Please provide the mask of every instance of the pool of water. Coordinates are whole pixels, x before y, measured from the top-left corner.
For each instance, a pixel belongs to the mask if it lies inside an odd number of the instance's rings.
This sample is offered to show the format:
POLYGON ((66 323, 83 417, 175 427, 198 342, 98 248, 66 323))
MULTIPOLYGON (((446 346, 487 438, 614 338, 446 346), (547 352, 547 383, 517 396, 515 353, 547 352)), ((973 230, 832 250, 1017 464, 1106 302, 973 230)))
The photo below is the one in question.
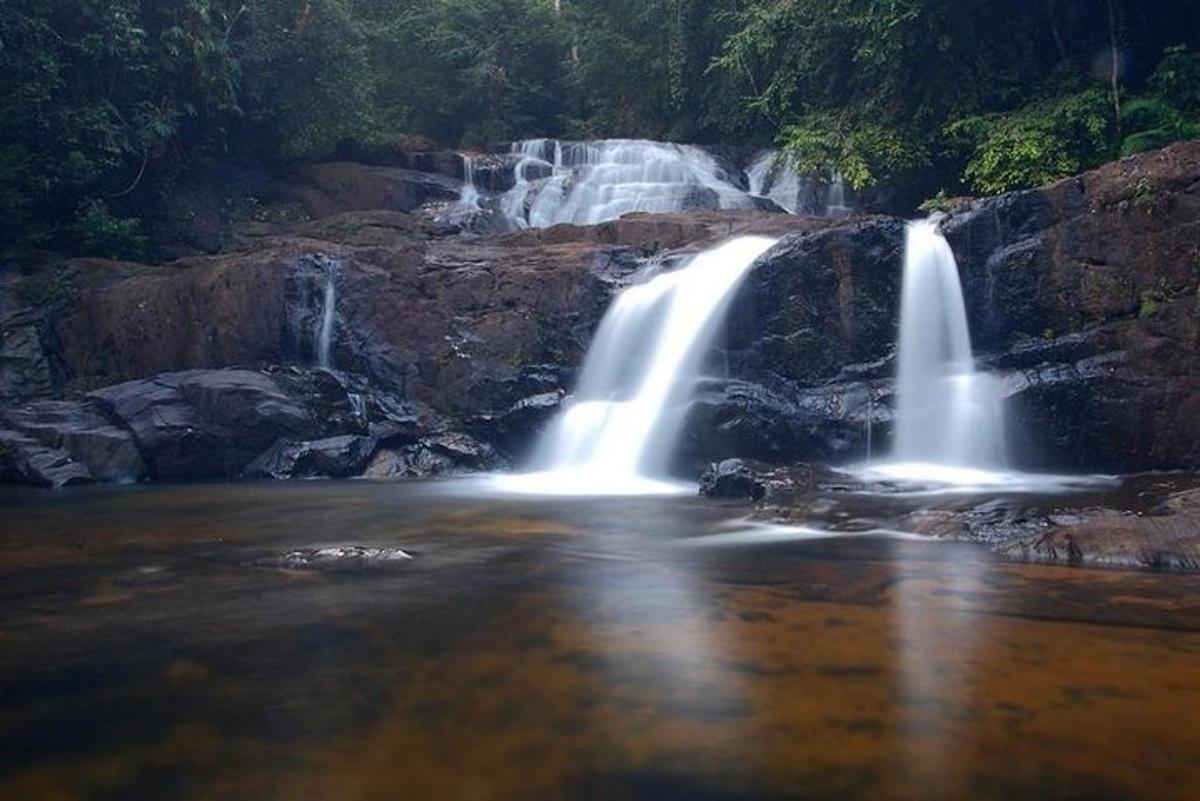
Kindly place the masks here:
POLYGON ((835 538, 809 529, 744 522, 746 508, 680 497, 593 500, 486 496, 472 484, 301 483, 87 489, 0 495, 0 799, 688 799, 1193 799, 1200 783, 1200 581, 1195 577, 1005 563, 978 547, 859 531, 835 538), (311 553, 339 545, 375 550, 311 553))

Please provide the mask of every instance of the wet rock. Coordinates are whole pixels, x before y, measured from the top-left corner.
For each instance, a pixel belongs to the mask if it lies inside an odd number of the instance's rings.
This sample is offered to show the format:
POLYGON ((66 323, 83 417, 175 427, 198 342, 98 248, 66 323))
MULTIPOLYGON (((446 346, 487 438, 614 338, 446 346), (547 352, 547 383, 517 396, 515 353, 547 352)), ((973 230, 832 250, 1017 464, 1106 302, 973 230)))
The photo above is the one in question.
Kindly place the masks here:
POLYGON ((471 419, 470 430, 474 435, 488 442, 515 462, 526 455, 541 433, 561 407, 564 396, 560 390, 538 394, 522 399, 502 413, 481 415, 471 419))
POLYGON ((370 210, 383 210, 411 212, 429 200, 454 200, 460 195, 458 183, 441 175, 397 168, 373 166, 347 162, 331 162, 302 165, 292 168, 284 179, 271 188, 274 195, 300 204, 312 218, 320 218, 343 212, 370 210))
POLYGON ((91 477, 101 481, 139 481, 147 477, 147 469, 132 433, 111 423, 95 402, 86 399, 75 401, 40 401, 0 410, 0 420, 9 427, 40 442, 43 446, 66 453, 75 461, 85 466, 91 477))
POLYGON ((280 370, 266 371, 234 370, 194 371, 164 374, 145 381, 129 382, 100 390, 88 396, 132 432, 153 479, 170 479, 237 476, 260 454, 279 440, 310 441, 343 434, 367 434, 368 422, 355 407, 351 394, 335 377, 322 371, 280 370))
POLYGON ((249 478, 269 478, 278 480, 315 477, 344 478, 361 475, 377 448, 377 440, 371 436, 343 435, 309 442, 295 442, 281 440, 251 462, 243 473, 249 478))
POLYGON ((0 428, 0 483, 14 483, 55 489, 73 485, 91 483, 94 479, 86 466, 76 461, 65 451, 45 446, 33 437, 11 430, 0 428))
POLYGON ((319 548, 293 550, 281 556, 264 558, 258 561, 259 566, 311 571, 352 572, 400 566, 414 558, 402 549, 359 546, 332 546, 319 548))
POLYGON ((702 496, 713 498, 730 498, 760 500, 766 494, 766 488, 763 482, 753 469, 741 459, 729 459, 710 465, 701 476, 699 492, 702 496))
POLYGON ((43 337, 45 322, 40 309, 24 308, 0 317, 0 401, 18 401, 51 395, 56 387, 51 355, 44 346, 43 337))
POLYGON ((1196 489, 1197 477, 1174 476, 1161 478, 1139 477, 1111 499, 1086 497, 1075 503, 1068 501, 1049 509, 1032 507, 1006 509, 987 515, 966 515, 963 521, 965 529, 956 538, 983 542, 1000 554, 1021 560, 1183 572, 1200 572, 1200 489, 1196 489))
POLYGON ((723 381, 711 380, 701 384, 691 405, 683 428, 679 467, 685 467, 730 454, 777 464, 786 463, 801 455, 807 458, 841 462, 851 458, 865 456, 873 428, 876 448, 881 446, 890 423, 889 399, 891 390, 890 382, 875 383, 856 381, 807 387, 784 386, 776 390, 745 381, 729 380, 723 381))
POLYGON ((423 438, 414 444, 399 448, 384 448, 379 450, 365 470, 364 477, 379 480, 414 479, 428 478, 495 469, 505 464, 491 447, 465 434, 450 432, 423 438))

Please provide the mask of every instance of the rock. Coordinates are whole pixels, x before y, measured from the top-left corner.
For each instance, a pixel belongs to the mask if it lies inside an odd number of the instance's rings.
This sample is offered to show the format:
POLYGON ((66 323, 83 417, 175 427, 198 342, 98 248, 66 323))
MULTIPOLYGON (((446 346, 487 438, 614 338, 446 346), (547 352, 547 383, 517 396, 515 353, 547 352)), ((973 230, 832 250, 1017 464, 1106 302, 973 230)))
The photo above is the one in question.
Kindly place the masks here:
POLYGON ((257 565, 292 570, 350 572, 399 566, 413 559, 411 555, 399 548, 384 548, 360 546, 334 546, 318 548, 293 550, 279 557, 268 557, 258 560, 257 565))
POLYGON ((430 200, 453 200, 459 197, 459 183, 440 175, 397 168, 372 166, 348 162, 331 162, 302 165, 292 168, 286 176, 269 190, 274 196, 300 204, 312 218, 317 219, 342 212, 376 210, 411 212, 430 200))
POLYGON ((39 401, 8 409, 0 409, 0 421, 10 428, 36 440, 46 447, 69 454, 72 460, 85 466, 90 476, 100 481, 129 482, 143 480, 147 475, 147 469, 131 431, 112 424, 95 402, 86 399, 74 401, 39 401))
POLYGON ((731 454, 777 464, 794 461, 798 453, 807 458, 841 462, 866 451, 869 421, 877 430, 881 440, 890 420, 890 413, 884 401, 885 391, 864 382, 851 382, 777 391, 749 382, 733 380, 710 380, 701 384, 691 405, 682 432, 678 466, 685 469, 699 462, 706 463, 722 455, 731 454))
POLYGON ((428 478, 500 468, 504 464, 489 446, 465 434, 449 432, 421 439, 416 443, 400 448, 386 448, 379 451, 365 470, 364 477, 379 480, 412 479, 428 478))
POLYGON ((76 461, 67 453, 61 450, 44 446, 34 438, 12 430, 0 428, 0 482, 26 484, 39 487, 56 488, 93 482, 93 478, 87 467, 76 461))
POLYGON ((151 475, 155 480, 237 476, 253 459, 279 440, 306 441, 344 434, 366 434, 368 423, 359 413, 348 391, 332 376, 321 371, 288 371, 212 370, 164 374, 148 380, 129 382, 100 390, 88 396, 133 433, 151 475))
POLYGON ((56 388, 55 374, 50 355, 43 342, 43 335, 47 328, 42 310, 23 308, 0 317, 0 401, 19 401, 52 395, 56 388))
POLYGON ((1200 477, 1179 474, 1171 476, 1144 476, 1133 479, 1119 494, 1108 496, 1092 494, 1045 509, 1031 504, 998 510, 992 509, 964 516, 962 529, 954 533, 956 538, 985 543, 1000 554, 1024 561, 1055 562, 1125 568, 1142 568, 1179 572, 1199 572, 1200 564, 1200 477))
POLYGON ((475 417, 470 422, 470 430, 474 435, 491 444, 513 461, 520 461, 530 450, 545 427, 561 407, 564 396, 561 391, 551 391, 524 398, 500 414, 486 414, 475 417))
MULTIPOLYGON (((67 264, 68 297, 3 310, 0 388, 11 399, 66 395, 185 369, 214 369, 265 363, 312 364, 327 264, 338 265, 334 365, 366 378, 378 392, 444 421, 421 430, 466 430, 513 458, 551 410, 549 396, 570 392, 576 369, 611 298, 651 261, 671 265, 704 247, 742 233, 783 237, 750 274, 733 301, 706 367, 718 381, 706 386, 688 421, 686 462, 694 467, 731 454, 775 461, 859 458, 888 442, 904 226, 900 220, 862 216, 836 222, 753 211, 632 214, 594 227, 563 225, 496 236, 450 235, 423 214, 396 211, 418 201, 454 202, 458 182, 449 175, 407 176, 402 168, 306 164, 289 178, 327 212, 356 207, 311 221, 267 225, 234 243, 245 251, 154 266, 86 259, 67 264)), ((1047 188, 975 201, 941 223, 959 259, 979 362, 1000 375, 1011 396, 1015 430, 1027 430, 1030 440, 1015 443, 1018 464, 1025 468, 1131 470, 1183 468, 1200 463, 1200 360, 1199 143, 1191 142, 1128 159, 1047 188)), ((36 298, 47 273, 8 277, 6 298, 36 298)), ((281 435, 292 443, 367 432, 339 429, 281 435)), ((435 157, 446 168, 458 155, 435 157)))
POLYGON ((765 495, 766 487, 757 474, 741 459, 728 459, 711 465, 701 474, 699 493, 703 496, 713 498, 733 498, 759 500, 765 495))
POLYGON ((343 435, 309 442, 295 442, 281 440, 251 462, 244 472, 245 477, 257 478, 286 479, 319 477, 346 478, 362 474, 375 451, 378 442, 373 437, 356 435, 343 435))

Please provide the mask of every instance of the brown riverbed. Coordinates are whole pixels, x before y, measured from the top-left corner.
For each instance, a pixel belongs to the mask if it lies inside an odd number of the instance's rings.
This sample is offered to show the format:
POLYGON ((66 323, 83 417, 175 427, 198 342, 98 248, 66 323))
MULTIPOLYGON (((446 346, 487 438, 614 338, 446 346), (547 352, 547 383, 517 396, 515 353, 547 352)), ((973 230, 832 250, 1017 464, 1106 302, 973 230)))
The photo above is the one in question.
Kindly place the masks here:
POLYGON ((979 546, 873 536, 815 539, 794 531, 732 523, 745 509, 691 499, 547 501, 480 498, 454 485, 397 485, 356 482, 91 489, 0 496, 0 799, 687 799, 1195 799, 1200 782, 1200 577, 1006 563, 979 546), (385 550, 313 555, 310 549, 350 544, 385 550))

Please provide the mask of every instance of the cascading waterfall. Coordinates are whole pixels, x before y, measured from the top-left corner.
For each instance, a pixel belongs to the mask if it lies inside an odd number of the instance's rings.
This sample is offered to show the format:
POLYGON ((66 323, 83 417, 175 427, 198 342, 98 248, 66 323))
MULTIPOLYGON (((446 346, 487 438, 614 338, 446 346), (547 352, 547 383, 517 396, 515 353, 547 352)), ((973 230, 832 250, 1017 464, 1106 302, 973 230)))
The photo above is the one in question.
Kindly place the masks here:
POLYGON ((317 363, 319 367, 326 369, 332 369, 332 346, 336 317, 337 289, 337 282, 339 271, 339 265, 334 260, 327 260, 324 264, 325 281, 321 321, 317 339, 317 363))
POLYGON ((750 195, 768 198, 786 211, 794 214, 799 212, 801 203, 801 194, 804 189, 804 180, 793 170, 779 161, 778 151, 768 150, 759 154, 747 169, 750 195))
POLYGON ((603 319, 587 353, 575 395, 563 408, 540 440, 531 464, 535 472, 499 478, 499 487, 513 491, 546 494, 615 495, 673 492, 690 490, 668 479, 669 462, 702 361, 730 297, 755 261, 776 242, 764 237, 741 237, 696 256, 685 268, 660 274, 621 293, 603 319))
POLYGON ((712 157, 699 147, 641 140, 606 140, 591 142, 564 142, 542 139, 514 144, 513 152, 522 156, 516 167, 516 185, 501 199, 500 208, 513 226, 540 228, 562 223, 588 225, 608 221, 632 212, 675 212, 692 208, 753 209, 755 201, 729 178, 712 157), (536 179, 544 179, 533 198, 530 171, 537 171, 536 179))
POLYGON ((515 227, 522 228, 529 227, 527 203, 532 187, 531 179, 550 177, 555 168, 555 164, 561 161, 561 148, 557 142, 551 143, 546 138, 513 143, 511 152, 520 157, 514 167, 514 186, 500 198, 500 211, 504 218, 515 227), (552 152, 549 162, 546 157, 548 146, 552 152))

